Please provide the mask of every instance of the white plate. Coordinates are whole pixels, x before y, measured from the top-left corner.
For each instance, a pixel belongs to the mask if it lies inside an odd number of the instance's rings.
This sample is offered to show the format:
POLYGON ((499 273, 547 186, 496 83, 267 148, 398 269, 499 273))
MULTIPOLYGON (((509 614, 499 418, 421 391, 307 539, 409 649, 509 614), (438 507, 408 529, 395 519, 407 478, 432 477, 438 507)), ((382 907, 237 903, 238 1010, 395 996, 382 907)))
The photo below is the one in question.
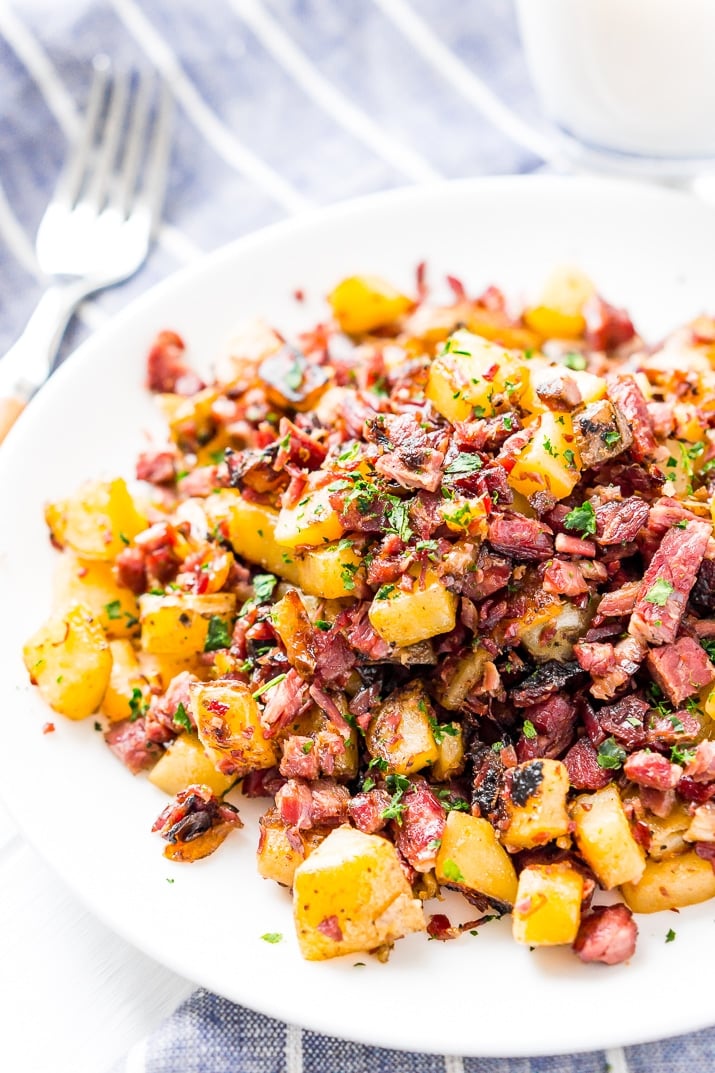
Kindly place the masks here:
POLYGON ((254 861, 259 808, 241 806, 247 825, 208 860, 189 866, 172 865, 162 857, 162 843, 149 829, 166 799, 143 778, 133 779, 109 752, 90 720, 78 725, 54 715, 57 732, 44 737, 40 730, 50 714, 26 682, 19 645, 46 615, 53 558, 42 519, 42 505, 92 475, 129 474, 148 425, 157 425, 153 404, 142 388, 145 353, 156 331, 169 326, 185 336, 191 355, 208 363, 239 318, 259 313, 288 331, 324 313, 321 297, 343 275, 370 270, 410 287, 416 263, 427 258, 434 280, 448 271, 463 278, 471 292, 494 280, 516 296, 536 287, 555 264, 575 261, 593 276, 607 297, 630 308, 639 326, 651 337, 715 304, 715 213, 681 196, 617 183, 546 178, 509 178, 445 185, 386 194, 286 223, 232 245, 157 287, 84 344, 39 396, 0 451, 0 653, 0 787, 24 832, 93 911, 123 936, 166 965, 214 991, 276 1017, 348 1038, 411 1050, 474 1055, 520 1055, 570 1052, 651 1039, 705 1026, 714 1019, 706 969, 715 955, 715 902, 681 912, 641 918, 638 951, 629 966, 583 966, 568 950, 528 951, 512 943, 506 920, 444 945, 416 935, 398 943, 387 966, 363 956, 310 965, 298 957, 287 893, 256 875, 254 861), (284 941, 270 946, 259 938, 264 932, 283 932, 284 941), (309 301, 302 307, 291 297, 295 287, 305 288, 309 301), (670 927, 677 932, 676 942, 664 942, 670 927))

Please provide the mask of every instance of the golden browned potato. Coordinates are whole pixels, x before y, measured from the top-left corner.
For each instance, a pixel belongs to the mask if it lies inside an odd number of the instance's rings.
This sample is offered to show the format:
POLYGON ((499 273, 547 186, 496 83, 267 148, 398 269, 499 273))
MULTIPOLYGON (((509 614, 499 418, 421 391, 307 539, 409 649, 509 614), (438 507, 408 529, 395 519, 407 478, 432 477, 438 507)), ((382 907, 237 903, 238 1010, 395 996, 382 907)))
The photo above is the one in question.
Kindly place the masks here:
POLYGON ((625 883, 638 882, 645 869, 645 853, 634 838, 616 785, 610 784, 596 792, 578 796, 572 804, 571 812, 575 825, 575 837, 581 854, 605 889, 610 889, 625 883))
POLYGON ((168 654, 175 657, 190 658, 205 651, 210 651, 229 646, 236 607, 236 598, 234 594, 224 593, 201 596, 185 593, 172 592, 164 595, 145 594, 139 598, 142 647, 145 651, 158 654, 168 654))
POLYGON ((566 800, 570 784, 567 769, 562 762, 550 759, 535 759, 518 765, 513 769, 510 794, 507 804, 508 826, 503 838, 508 849, 514 851, 536 847, 567 834, 569 829, 569 817, 566 807, 566 800))
POLYGON ((110 481, 94 481, 85 483, 73 496, 47 505, 45 517, 55 543, 61 547, 67 546, 81 558, 111 561, 147 524, 146 520, 138 510, 123 479, 119 478, 110 481))
POLYGON ((72 719, 79 720, 97 712, 109 682, 112 664, 112 657, 104 631, 87 606, 77 604, 66 609, 62 614, 51 617, 28 641, 23 648, 23 658, 33 684, 37 685, 45 701, 55 710, 72 719))
POLYGON ((386 642, 402 647, 406 647, 454 629, 456 622, 457 597, 447 590, 433 570, 427 569, 423 587, 416 581, 412 592, 406 592, 396 586, 384 586, 379 590, 369 609, 369 619, 374 628, 386 642))
POLYGON ((517 401, 528 385, 528 367, 520 356, 467 331, 461 330, 454 333, 447 341, 442 351, 431 364, 425 394, 439 412, 451 422, 464 421, 472 417, 492 417, 495 412, 495 403, 501 396, 517 401))
POLYGON ((260 833, 257 854, 257 867, 260 875, 288 887, 292 887, 295 870, 324 839, 330 832, 331 828, 320 827, 301 831, 292 831, 289 839, 287 825, 282 821, 277 808, 270 808, 260 819, 260 833))
POLYGON ((190 687, 191 705, 198 732, 199 739, 211 757, 221 761, 221 769, 241 777, 250 771, 271 767, 277 763, 277 751, 273 741, 266 738, 262 727, 259 707, 248 686, 238 682, 219 682, 193 683, 190 687))
POLYGON ((275 540, 282 548, 308 547, 318 547, 340 538, 344 532, 338 513, 330 503, 330 497, 334 491, 330 485, 324 485, 315 491, 307 490, 294 507, 282 507, 278 515, 275 530, 275 540))
POLYGON ((366 275, 346 278, 334 288, 328 297, 334 315, 342 330, 348 334, 361 334, 389 324, 407 312, 412 307, 412 301, 387 282, 376 276, 366 275))
POLYGON ((715 874, 709 861, 704 860, 693 850, 680 855, 657 861, 653 860, 647 861, 641 876, 636 882, 625 882, 620 888, 626 903, 636 913, 651 913, 699 903, 715 897, 715 874))
POLYGON ((109 643, 112 660, 112 667, 108 685, 102 701, 101 713, 111 721, 118 721, 142 715, 150 698, 149 684, 141 673, 136 651, 129 640, 114 640, 109 643))
POLYGON ((547 411, 540 415, 534 436, 519 453, 508 478, 510 487, 528 497, 538 491, 547 491, 559 500, 570 494, 580 479, 581 460, 570 414, 547 411))
POLYGON ((517 891, 517 877, 511 859, 499 841, 495 830, 488 821, 457 811, 450 811, 448 815, 436 861, 436 874, 438 882, 458 886, 480 894, 498 905, 501 910, 509 909, 513 905, 517 891))
POLYGON ((294 872, 294 914, 298 941, 303 957, 309 960, 322 960, 348 953, 373 950, 412 932, 425 930, 425 923, 421 902, 412 896, 412 891, 403 871, 395 846, 383 838, 343 826, 332 831, 294 872))
POLYGON ((283 597, 274 604, 271 610, 271 621, 285 648, 288 661, 302 674, 311 674, 315 669, 316 663, 315 632, 300 594, 296 589, 290 589, 283 597))
POLYGON ((438 759, 439 753, 431 726, 434 715, 429 698, 421 682, 415 682, 410 685, 393 692, 378 707, 365 735, 365 742, 370 755, 386 762, 390 773, 407 775, 427 767, 438 759))
POLYGON ((583 308, 586 302, 595 292, 594 284, 581 270, 571 267, 562 267, 555 270, 546 282, 538 305, 527 310, 523 316, 527 326, 546 338, 577 338, 583 334, 586 325, 583 315, 583 308))
POLYGON ((111 563, 99 560, 82 560, 70 552, 66 552, 58 558, 54 579, 53 606, 59 610, 74 603, 82 603, 90 608, 110 639, 129 637, 138 634, 139 618, 139 606, 136 597, 132 591, 118 584, 115 579, 111 563))
POLYGON ((572 944, 576 938, 580 923, 584 883, 583 876, 566 862, 546 865, 534 865, 524 868, 520 874, 516 899, 513 911, 512 930, 515 941, 532 946, 572 944))
POLYGON ((218 771, 214 763, 194 733, 187 732, 182 734, 172 743, 149 773, 148 777, 151 782, 168 795, 172 796, 192 785, 198 784, 207 786, 215 795, 220 796, 227 792, 236 780, 236 775, 225 775, 218 771))
POLYGON ((438 730, 433 732, 438 751, 438 755, 432 766, 432 774, 435 780, 442 782, 446 781, 461 773, 464 767, 464 739, 462 725, 452 722, 445 724, 439 724, 438 730))

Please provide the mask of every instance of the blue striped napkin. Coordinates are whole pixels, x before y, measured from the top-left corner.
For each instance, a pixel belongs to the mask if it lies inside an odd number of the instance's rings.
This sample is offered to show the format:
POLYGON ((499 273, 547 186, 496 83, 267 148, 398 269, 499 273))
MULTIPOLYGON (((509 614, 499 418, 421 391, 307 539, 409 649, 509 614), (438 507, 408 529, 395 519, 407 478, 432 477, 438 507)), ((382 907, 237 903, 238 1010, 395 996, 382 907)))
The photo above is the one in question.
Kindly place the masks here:
MULTIPOLYGON (((62 345, 64 356, 104 319, 184 263, 243 234, 314 205, 433 178, 533 171, 548 165, 552 154, 527 77, 511 0, 445 4, 436 0, 218 0, 207 6, 183 0, 67 0, 60 4, 26 0, 13 6, 0 2, 0 325, 0 354, 16 339, 42 290, 31 241, 55 183, 68 137, 75 133, 88 87, 91 57, 106 51, 119 66, 156 66, 168 79, 180 105, 163 227, 147 263, 131 281, 84 304, 62 345)), ((288 1026, 199 990, 116 1068, 137 1073, 414 1073, 632 1073, 704 1073, 715 1068, 715 1030, 657 1044, 567 1057, 490 1060, 420 1055, 352 1044, 288 1026)))

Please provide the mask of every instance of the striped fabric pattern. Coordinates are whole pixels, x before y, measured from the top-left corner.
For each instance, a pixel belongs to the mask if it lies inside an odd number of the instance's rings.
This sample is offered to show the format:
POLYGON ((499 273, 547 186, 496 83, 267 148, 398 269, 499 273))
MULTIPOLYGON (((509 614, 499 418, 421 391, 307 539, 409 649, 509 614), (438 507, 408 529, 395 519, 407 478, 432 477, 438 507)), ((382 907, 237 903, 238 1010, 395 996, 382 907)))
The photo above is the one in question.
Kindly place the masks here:
MULTIPOLYGON (((76 131, 89 84, 91 57, 105 51, 119 67, 157 68, 170 83, 178 105, 175 138, 164 219, 156 245, 142 270, 130 281, 85 303, 70 326, 61 351, 65 357, 88 333, 146 289, 206 251, 304 209, 387 188, 448 177, 527 172, 558 164, 527 78, 511 0, 447 4, 433 0, 221 0, 197 5, 186 0, 0 0, 0 354, 7 349, 22 329, 43 289, 31 242, 61 166, 67 137, 76 131)), ((351 1044, 282 1024, 199 990, 116 1068, 131 1073, 491 1073, 705 1073, 715 1067, 715 1032, 704 1032, 665 1043, 576 1056, 507 1060, 428 1056, 351 1044)))

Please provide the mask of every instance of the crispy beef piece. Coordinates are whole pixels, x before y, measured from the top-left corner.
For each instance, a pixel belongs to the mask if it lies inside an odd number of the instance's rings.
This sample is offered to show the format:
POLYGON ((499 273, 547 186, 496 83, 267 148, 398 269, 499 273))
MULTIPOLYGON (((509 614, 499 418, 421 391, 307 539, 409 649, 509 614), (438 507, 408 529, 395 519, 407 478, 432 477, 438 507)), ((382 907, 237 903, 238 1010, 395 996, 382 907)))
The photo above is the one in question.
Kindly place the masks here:
POLYGON ((511 560, 491 552, 483 544, 478 547, 469 541, 459 541, 452 546, 437 565, 437 571, 450 591, 461 594, 474 601, 480 601, 505 587, 511 575, 513 565, 511 560))
POLYGON ((709 616, 715 614, 715 560, 708 558, 704 558, 700 566, 696 580, 690 593, 689 599, 691 604, 700 614, 709 616))
POLYGON ((227 467, 215 465, 197 467, 178 480, 176 485, 177 491, 182 498, 196 497, 205 498, 221 487, 227 487, 227 467))
POLYGON ((580 557, 592 558, 596 557, 597 549, 595 544, 592 540, 582 539, 565 533, 557 532, 555 539, 555 549, 557 553, 580 557))
POLYGON ((529 738, 522 734, 517 741, 517 756, 520 763, 537 758, 558 758, 568 747, 573 739, 577 713, 576 705, 570 698, 560 694, 556 694, 539 704, 523 710, 524 719, 530 721, 537 732, 536 737, 529 738))
POLYGON ((348 804, 350 796, 347 788, 330 779, 324 779, 309 783, 302 779, 290 778, 276 794, 276 802, 281 818, 289 827, 306 830, 316 826, 338 826, 349 819, 348 804))
POLYGON ((474 475, 476 479, 473 485, 475 495, 488 495, 495 506, 498 504, 500 508, 511 505, 513 501, 513 493, 508 481, 507 471, 500 465, 496 464, 491 466, 486 465, 478 474, 474 475))
POLYGON ((315 670, 321 679, 326 682, 341 682, 351 671, 355 667, 357 656, 344 635, 340 630, 333 627, 329 631, 318 633, 316 637, 317 656, 315 670))
POLYGON ((629 694, 613 704, 602 707, 596 714, 596 719, 601 732, 600 740, 592 739, 597 745, 608 736, 612 736, 629 751, 643 747, 646 741, 645 720, 650 708, 646 701, 629 694))
POLYGON ((533 673, 517 687, 511 691, 511 701, 518 707, 528 707, 542 702, 565 689, 572 688, 583 683, 586 677, 584 672, 577 661, 564 662, 552 660, 539 665, 533 673))
POLYGON ((392 798, 385 788, 376 787, 368 791, 360 792, 349 801, 348 808, 350 818, 355 827, 367 834, 374 834, 386 827, 388 820, 382 815, 390 805, 392 798))
POLYGON ((126 547, 120 552, 115 560, 114 573, 119 584, 131 590, 136 595, 142 594, 148 587, 145 558, 140 548, 134 547, 126 547))
POLYGON ((613 501, 604 503, 598 506, 595 511, 596 521, 596 530, 595 539, 602 546, 627 543, 635 540, 641 530, 646 524, 649 518, 650 509, 647 503, 638 497, 630 497, 622 501, 613 501))
POLYGON ((141 771, 154 765, 161 755, 163 750, 147 736, 146 720, 141 717, 133 721, 128 719, 113 724, 103 737, 111 750, 133 774, 137 774, 141 771))
POLYGON ((184 361, 185 344, 179 335, 171 331, 162 331, 157 336, 147 357, 147 387, 151 392, 172 393, 187 396, 193 395, 204 387, 204 383, 192 369, 184 361))
POLYGON ((695 782, 709 783, 715 781, 715 741, 705 740, 697 745, 694 756, 686 766, 684 773, 687 778, 695 782))
POLYGON ((675 642, 649 651, 647 662, 652 676, 673 705, 678 706, 687 698, 711 683, 715 678, 715 667, 700 644, 689 636, 684 636, 675 642))
POLYGON ((544 560, 554 555, 553 534, 549 527, 535 520, 519 514, 495 513, 490 518, 488 525, 488 539, 494 551, 518 560, 544 560))
POLYGON ((280 774, 286 778, 303 778, 309 780, 317 780, 320 773, 320 767, 318 753, 312 738, 300 735, 290 735, 282 744, 282 755, 279 768, 280 774))
POLYGON ((289 484, 289 475, 283 471, 277 471, 274 465, 278 450, 277 443, 263 449, 247 449, 236 452, 227 449, 226 460, 230 487, 241 489, 249 489, 259 495, 264 494, 276 493, 283 490, 289 484))
POLYGON ((590 790, 594 791, 602 788, 612 781, 613 772, 603 768, 598 764, 598 753, 588 736, 578 740, 567 753, 563 760, 568 772, 571 785, 578 790, 590 790))
MULTIPOLYGON (((135 548, 139 550, 143 556, 147 587, 162 587, 168 582, 174 579, 181 562, 175 552, 176 538, 175 530, 167 523, 160 522, 141 532, 135 539, 135 548)), ((127 547, 116 559, 119 576, 121 576, 120 560, 126 551, 135 550, 127 547)))
POLYGON ((501 414, 492 418, 455 423, 454 441, 460 449, 483 451, 494 454, 508 438, 514 433, 521 430, 522 426, 518 416, 514 411, 507 414, 501 414))
POLYGON ((371 625, 368 615, 370 607, 370 601, 365 601, 343 610, 335 621, 334 627, 342 630, 350 647, 368 660, 376 662, 388 659, 391 654, 391 646, 381 638, 371 625))
POLYGON ((300 427, 284 415, 279 422, 278 441, 270 446, 277 448, 273 467, 278 470, 289 464, 304 470, 317 470, 327 457, 327 447, 309 434, 309 430, 300 427))
POLYGON ((162 812, 152 826, 152 832, 158 832, 169 843, 186 843, 198 838, 212 828, 225 826, 240 828, 244 826, 234 805, 221 801, 205 786, 193 785, 177 793, 175 798, 162 812))
POLYGON ((613 646, 614 665, 602 674, 596 674, 592 671, 592 683, 589 689, 595 698, 603 700, 610 700, 617 694, 620 689, 628 683, 636 673, 646 653, 645 647, 637 640, 631 637, 626 637, 613 646))
POLYGON ((631 340, 635 334, 635 329, 627 312, 623 309, 615 307, 596 294, 587 299, 582 311, 586 322, 585 338, 588 345, 591 349, 606 351, 614 349, 631 340))
POLYGON ((247 774, 241 784, 241 790, 244 796, 251 798, 268 797, 273 798, 287 781, 280 774, 277 767, 252 771, 247 774))
POLYGON ((541 400, 550 409, 558 411, 573 410, 582 403, 581 393, 575 380, 567 373, 560 373, 548 370, 544 372, 540 378, 536 380, 535 389, 536 393, 541 400))
POLYGON ((634 377, 629 374, 614 374, 607 376, 608 395, 619 415, 623 426, 629 428, 632 436, 631 451, 634 459, 641 463, 653 460, 656 456, 657 448, 646 401, 634 377))
POLYGON ((469 752, 473 767, 471 802, 473 815, 487 819, 495 825, 501 820, 502 812, 501 796, 504 785, 504 763, 499 752, 494 751, 490 746, 477 742, 469 752))
POLYGON ((548 563, 543 574, 543 588, 545 592, 575 597, 590 591, 589 586, 585 579, 579 563, 556 557, 548 563))
POLYGON ((136 479, 159 485, 173 483, 175 476, 175 465, 178 456, 175 447, 166 448, 146 451, 139 454, 136 464, 136 479))
POLYGON ((190 702, 189 684, 198 680, 195 675, 184 670, 172 678, 164 694, 152 697, 145 721, 146 733, 148 739, 159 744, 167 743, 179 734, 184 728, 182 724, 177 724, 174 720, 180 705, 193 728, 195 723, 190 702))
POLYGON ((587 472, 582 476, 585 486, 608 485, 613 485, 617 487, 623 497, 638 495, 648 499, 655 497, 660 491, 665 481, 665 477, 657 467, 648 468, 640 464, 616 460, 603 463, 587 472))
POLYGON ((397 581, 408 569, 414 561, 414 555, 406 550, 404 543, 397 534, 389 534, 383 540, 377 550, 372 552, 372 556, 367 569, 367 581, 369 585, 376 588, 384 584, 397 581))
POLYGON ((258 368, 258 376, 263 381, 269 401, 275 406, 300 410, 308 409, 317 402, 319 396, 329 381, 329 371, 318 363, 307 359, 305 354, 287 342, 278 350, 265 358, 258 368))
POLYGON ((364 437, 374 443, 384 452, 377 460, 376 469, 385 476, 397 481, 404 488, 435 492, 440 484, 445 454, 444 449, 438 449, 436 444, 445 440, 444 433, 426 433, 413 413, 396 415, 380 415, 365 424, 364 437))
POLYGON ((669 715, 661 715, 656 711, 652 712, 647 722, 646 735, 646 741, 648 745, 664 746, 695 741, 702 728, 700 719, 694 714, 684 709, 680 709, 669 715))
POLYGON ((424 492, 419 492, 408 501, 408 514, 411 527, 421 540, 430 539, 436 530, 444 523, 441 512, 442 500, 441 496, 424 492))
POLYGON ((265 737, 272 737, 281 729, 293 721, 310 706, 310 699, 307 684, 293 667, 287 671, 285 678, 264 694, 263 698, 265 704, 261 717, 265 737))
POLYGON ((593 625, 598 627, 605 619, 614 618, 622 618, 628 616, 632 613, 640 586, 640 581, 626 583, 619 588, 607 593, 602 596, 593 620, 593 625))
POLYGON ((625 776, 638 785, 643 787, 660 791, 668 791, 674 789, 683 773, 683 768, 679 765, 671 763, 667 758, 654 751, 640 750, 627 757, 623 768, 625 776))
POLYGON ((405 807, 399 824, 393 823, 393 833, 395 844, 400 852, 417 872, 430 872, 435 866, 437 853, 444 831, 447 811, 424 779, 415 779, 410 790, 406 791, 401 802, 405 807))
POLYGON ((619 964, 631 958, 635 952, 638 930, 631 911, 623 904, 596 907, 588 916, 583 918, 573 948, 581 960, 588 963, 596 961, 609 965, 619 964))
POLYGON ((376 532, 382 534, 387 528, 387 513, 389 505, 387 500, 379 496, 356 496, 352 489, 341 489, 330 494, 329 499, 331 505, 339 515, 341 524, 344 530, 351 532, 371 534, 376 532))
POLYGON ((675 419, 674 406, 673 402, 647 401, 647 407, 652 427, 655 435, 657 439, 662 440, 672 435, 675 428, 675 419))
POLYGON ((608 400, 604 399, 589 404, 574 416, 573 425, 574 433, 584 468, 589 468, 614 459, 631 445, 632 439, 627 423, 623 421, 615 407, 608 400))
POLYGON ((694 849, 698 856, 705 860, 709 861, 714 871, 715 871, 715 844, 708 842, 695 842, 694 849))
POLYGON ((647 563, 651 561, 663 538, 670 529, 676 526, 680 529, 698 518, 679 501, 662 495, 651 507, 647 525, 639 535, 638 544, 642 555, 647 563))
POLYGON ((573 653, 582 669, 596 678, 604 677, 616 668, 616 657, 614 645, 609 642, 583 641, 574 645, 573 653))
POLYGON ((628 628, 631 635, 643 642, 657 645, 670 643, 674 640, 681 622, 690 591, 694 583, 712 533, 712 527, 709 522, 694 520, 688 523, 685 529, 671 529, 665 534, 644 575, 628 628))
POLYGON ((715 783, 707 783, 699 782, 684 774, 679 781, 677 788, 677 793, 680 798, 692 804, 700 805, 712 799, 715 795, 715 783))

